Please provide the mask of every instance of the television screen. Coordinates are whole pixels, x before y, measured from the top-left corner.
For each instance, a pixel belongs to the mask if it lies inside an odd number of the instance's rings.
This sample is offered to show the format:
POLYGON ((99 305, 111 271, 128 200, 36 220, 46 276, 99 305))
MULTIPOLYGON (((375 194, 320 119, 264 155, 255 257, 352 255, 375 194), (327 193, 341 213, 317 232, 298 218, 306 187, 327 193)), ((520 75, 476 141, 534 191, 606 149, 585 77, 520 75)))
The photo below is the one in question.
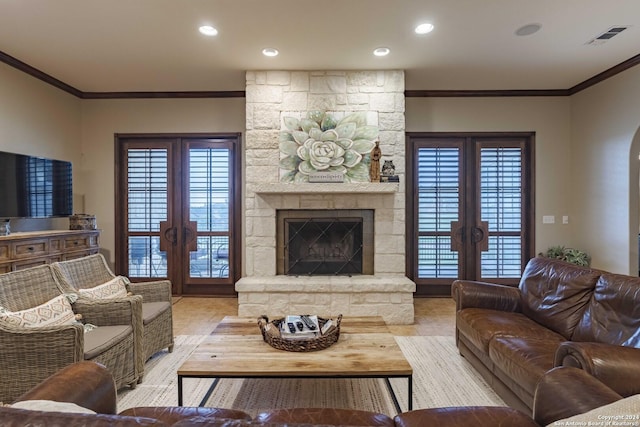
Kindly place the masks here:
POLYGON ((73 210, 72 191, 72 166, 70 162, 4 152, 0 152, 0 218, 40 218, 70 216, 73 210))

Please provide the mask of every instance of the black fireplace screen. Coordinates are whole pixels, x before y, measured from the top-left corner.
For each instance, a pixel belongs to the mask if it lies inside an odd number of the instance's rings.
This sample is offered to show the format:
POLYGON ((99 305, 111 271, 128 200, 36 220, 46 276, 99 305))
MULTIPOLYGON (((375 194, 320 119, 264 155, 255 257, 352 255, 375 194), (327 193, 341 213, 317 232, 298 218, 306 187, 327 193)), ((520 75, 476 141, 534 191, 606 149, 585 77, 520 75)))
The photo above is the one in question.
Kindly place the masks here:
POLYGON ((373 232, 373 212, 368 210, 319 210, 315 211, 303 210, 291 210, 287 211, 279 211, 278 220, 279 260, 278 273, 289 275, 341 275, 372 274, 373 232))

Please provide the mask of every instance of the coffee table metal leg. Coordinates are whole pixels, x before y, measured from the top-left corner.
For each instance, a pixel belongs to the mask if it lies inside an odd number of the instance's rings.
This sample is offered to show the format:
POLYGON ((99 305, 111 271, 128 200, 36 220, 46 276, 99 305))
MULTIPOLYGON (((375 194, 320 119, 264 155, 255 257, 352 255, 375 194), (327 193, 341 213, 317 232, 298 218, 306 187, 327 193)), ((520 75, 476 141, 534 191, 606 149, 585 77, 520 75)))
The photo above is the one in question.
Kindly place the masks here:
MULTIPOLYGON (((389 377, 386 377, 385 380, 388 390, 392 399, 397 412, 402 414, 402 410, 399 403, 396 395, 391 384, 389 377)), ((408 389, 407 406, 407 410, 410 411, 413 409, 412 388, 412 375, 406 377, 407 379, 408 389)))
POLYGON ((389 377, 385 377, 384 379, 388 389, 390 395, 397 412, 400 413, 402 412, 401 408, 396 395, 391 384, 390 379, 389 377))
POLYGON ((199 405, 199 407, 204 407, 220 380, 220 378, 215 378, 213 383, 212 384, 209 388, 205 395, 202 399, 199 405))
POLYGON ((178 375, 178 406, 182 406, 183 404, 183 377, 180 375, 178 375))
POLYGON ((408 411, 411 411, 413 408, 412 382, 412 375, 411 375, 407 377, 408 385, 408 411))

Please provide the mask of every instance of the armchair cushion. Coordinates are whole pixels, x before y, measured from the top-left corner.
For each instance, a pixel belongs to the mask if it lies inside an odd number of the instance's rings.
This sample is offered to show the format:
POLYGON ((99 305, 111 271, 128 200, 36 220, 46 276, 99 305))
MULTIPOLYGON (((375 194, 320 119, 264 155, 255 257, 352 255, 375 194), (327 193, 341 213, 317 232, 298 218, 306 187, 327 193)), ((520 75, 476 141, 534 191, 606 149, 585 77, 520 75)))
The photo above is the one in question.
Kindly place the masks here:
POLYGON ((125 342, 126 337, 132 333, 132 327, 129 325, 117 325, 113 326, 103 326, 95 329, 85 335, 84 344, 84 359, 89 360, 94 359, 115 345, 125 342))
POLYGON ((143 324, 145 325, 151 322, 167 311, 171 309, 171 303, 164 301, 166 302, 154 302, 144 303, 142 306, 142 310, 143 324))
POLYGON ((122 276, 118 276, 104 283, 91 288, 78 289, 78 293, 83 297, 91 299, 102 299, 123 298, 127 296, 126 282, 122 276))
POLYGON ((31 328, 73 324, 75 321, 75 314, 70 303, 65 295, 60 295, 38 306, 31 308, 13 312, 5 310, 0 310, 0 322, 10 326, 31 328))

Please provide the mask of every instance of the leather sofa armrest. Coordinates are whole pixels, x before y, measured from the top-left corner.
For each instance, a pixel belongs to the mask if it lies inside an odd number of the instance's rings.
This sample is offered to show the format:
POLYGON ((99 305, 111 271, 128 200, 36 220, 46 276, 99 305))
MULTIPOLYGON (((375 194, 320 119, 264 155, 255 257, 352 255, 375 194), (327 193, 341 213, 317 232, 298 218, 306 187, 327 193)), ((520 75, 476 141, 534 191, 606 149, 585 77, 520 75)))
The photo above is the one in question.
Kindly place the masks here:
POLYGON ((47 378, 19 397, 16 401, 33 400, 49 400, 61 402, 70 402, 102 414, 116 414, 116 390, 114 380, 111 374, 103 365, 94 362, 82 361, 67 366, 47 378))
POLYGON ((482 308, 512 312, 520 312, 522 308, 521 301, 521 293, 519 289, 514 287, 490 283, 474 281, 460 280, 455 280, 452 285, 452 296, 456 304, 456 312, 466 308, 482 308))
POLYGON ((554 366, 566 366, 580 368, 598 379, 624 397, 640 393, 640 349, 602 343, 566 341, 562 343, 555 352, 554 366))
POLYGON ((536 386, 533 407, 533 417, 539 425, 548 425, 558 420, 587 412, 598 407, 612 403, 622 398, 619 394, 591 375, 583 370, 571 367, 556 367, 545 373, 536 386))

